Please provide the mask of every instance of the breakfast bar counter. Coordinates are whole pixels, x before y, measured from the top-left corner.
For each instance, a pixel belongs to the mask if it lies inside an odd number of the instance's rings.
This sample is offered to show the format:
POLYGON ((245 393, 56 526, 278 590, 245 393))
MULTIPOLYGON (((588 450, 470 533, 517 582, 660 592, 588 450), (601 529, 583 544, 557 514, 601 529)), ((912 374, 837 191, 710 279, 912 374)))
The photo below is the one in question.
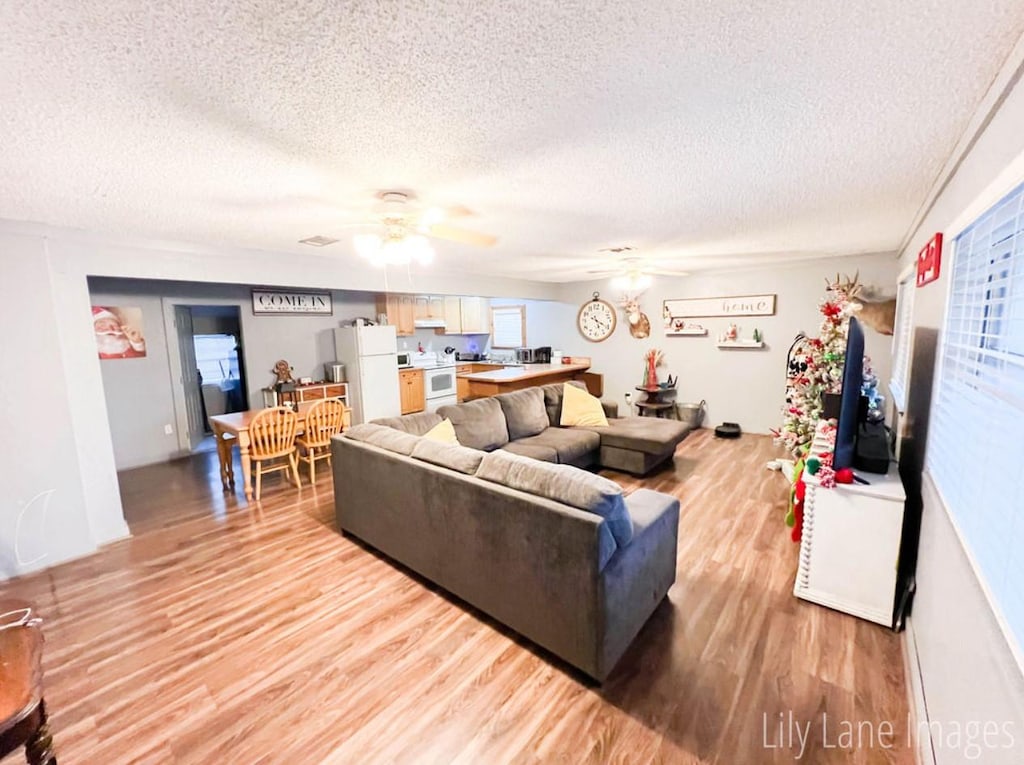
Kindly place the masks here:
POLYGON ((533 364, 472 373, 460 374, 459 378, 468 382, 469 398, 478 398, 485 397, 529 387, 561 382, 576 379, 590 368, 589 364, 533 364))

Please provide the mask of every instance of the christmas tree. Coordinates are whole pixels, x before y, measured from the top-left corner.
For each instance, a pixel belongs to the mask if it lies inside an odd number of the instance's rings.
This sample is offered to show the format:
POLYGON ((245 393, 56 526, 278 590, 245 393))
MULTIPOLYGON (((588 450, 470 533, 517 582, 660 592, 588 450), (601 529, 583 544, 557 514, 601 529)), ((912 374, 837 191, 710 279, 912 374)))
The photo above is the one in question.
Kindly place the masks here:
MULTIPOLYGON (((797 338, 790 352, 787 374, 787 390, 783 426, 775 432, 777 443, 783 445, 796 456, 801 447, 811 441, 823 407, 822 396, 826 393, 838 393, 841 388, 849 320, 859 306, 850 300, 849 290, 857 281, 848 279, 840 283, 837 275, 836 281, 827 282, 827 295, 818 303, 822 318, 818 338, 809 338, 802 335, 797 338)), ((866 364, 865 375, 871 373, 866 364)))

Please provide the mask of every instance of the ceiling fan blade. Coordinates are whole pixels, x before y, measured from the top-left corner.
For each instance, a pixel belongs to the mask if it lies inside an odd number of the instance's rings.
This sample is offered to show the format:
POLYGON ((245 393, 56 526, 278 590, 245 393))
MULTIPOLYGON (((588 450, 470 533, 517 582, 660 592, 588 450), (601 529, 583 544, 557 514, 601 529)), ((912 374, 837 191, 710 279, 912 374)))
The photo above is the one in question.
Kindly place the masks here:
POLYGON ((643 269, 644 273, 663 276, 676 276, 681 277, 690 275, 690 272, 682 271, 676 271, 664 269, 643 269))
POLYGON ((493 246, 498 240, 494 236, 440 223, 427 226, 424 233, 432 237, 467 244, 486 247, 493 246))

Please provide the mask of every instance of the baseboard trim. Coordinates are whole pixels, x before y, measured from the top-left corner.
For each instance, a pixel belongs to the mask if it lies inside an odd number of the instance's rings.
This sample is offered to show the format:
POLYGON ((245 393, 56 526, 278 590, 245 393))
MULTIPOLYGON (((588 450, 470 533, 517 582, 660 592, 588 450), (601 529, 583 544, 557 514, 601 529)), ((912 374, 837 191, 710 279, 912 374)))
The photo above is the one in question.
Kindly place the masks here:
POLYGON ((927 707, 917 648, 916 636, 912 617, 908 616, 905 621, 905 628, 902 634, 905 677, 908 693, 908 700, 911 720, 914 727, 908 734, 915 750, 915 759, 919 765, 936 765, 935 753, 930 736, 918 736, 917 731, 930 730, 927 724, 930 720, 927 707))

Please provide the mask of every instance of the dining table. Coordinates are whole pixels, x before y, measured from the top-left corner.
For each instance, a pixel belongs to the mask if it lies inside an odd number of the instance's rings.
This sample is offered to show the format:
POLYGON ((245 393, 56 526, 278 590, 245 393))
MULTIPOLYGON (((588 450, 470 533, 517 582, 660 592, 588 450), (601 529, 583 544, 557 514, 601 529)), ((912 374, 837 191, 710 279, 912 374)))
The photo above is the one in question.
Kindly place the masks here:
MULTIPOLYGON (((263 409, 257 409, 211 416, 209 420, 216 442, 222 485, 225 490, 233 490, 235 486, 232 453, 233 443, 237 443, 239 450, 245 495, 247 500, 251 501, 253 497, 251 470, 249 426, 252 420, 263 409)), ((305 413, 300 409, 298 413, 297 433, 301 433, 305 423, 305 413)))

